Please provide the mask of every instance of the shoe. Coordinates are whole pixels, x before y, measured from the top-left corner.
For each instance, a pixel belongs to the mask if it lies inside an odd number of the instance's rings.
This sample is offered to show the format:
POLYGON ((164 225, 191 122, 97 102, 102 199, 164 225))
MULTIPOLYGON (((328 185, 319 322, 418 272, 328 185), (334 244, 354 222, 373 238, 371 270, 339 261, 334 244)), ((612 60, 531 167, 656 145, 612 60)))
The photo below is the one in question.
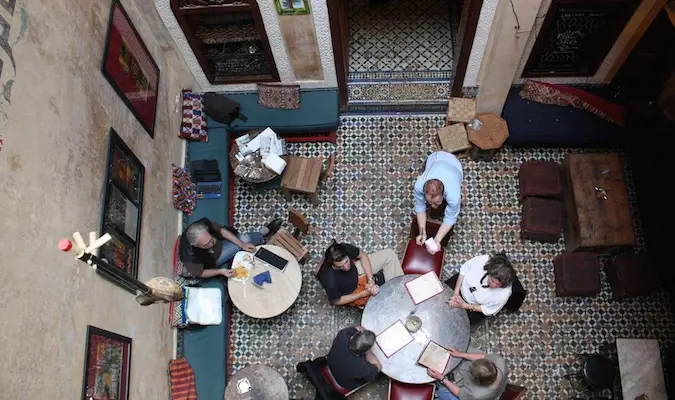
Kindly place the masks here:
POLYGON ((267 235, 268 238, 272 237, 281 227, 283 223, 282 219, 277 218, 273 220, 269 223, 266 226, 269 231, 267 235))

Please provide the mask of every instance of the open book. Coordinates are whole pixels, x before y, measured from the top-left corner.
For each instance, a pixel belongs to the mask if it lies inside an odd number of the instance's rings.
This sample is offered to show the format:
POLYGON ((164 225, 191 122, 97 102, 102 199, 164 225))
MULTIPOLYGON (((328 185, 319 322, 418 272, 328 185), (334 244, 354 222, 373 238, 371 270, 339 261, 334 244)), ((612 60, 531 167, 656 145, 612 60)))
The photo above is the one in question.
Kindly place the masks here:
POLYGON ((418 364, 439 372, 444 373, 451 356, 448 350, 432 341, 429 342, 422 353, 418 361, 418 364))
POLYGON ((443 286, 434 271, 431 271, 405 284, 406 288, 412 299, 414 304, 418 304, 444 291, 443 286))
POLYGON ((396 352, 414 340, 413 338, 406 328, 401 320, 397 320, 397 321, 378 335, 376 337, 376 342, 387 358, 391 357, 396 352))

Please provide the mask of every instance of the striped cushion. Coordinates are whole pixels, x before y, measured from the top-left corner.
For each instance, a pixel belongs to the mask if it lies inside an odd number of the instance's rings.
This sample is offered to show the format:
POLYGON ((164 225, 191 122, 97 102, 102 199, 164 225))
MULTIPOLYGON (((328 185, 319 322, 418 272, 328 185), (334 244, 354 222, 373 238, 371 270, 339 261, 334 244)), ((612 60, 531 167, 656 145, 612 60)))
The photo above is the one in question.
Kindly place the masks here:
POLYGON ((170 362, 169 370, 170 374, 170 388, 172 400, 197 400, 197 394, 194 374, 192 369, 185 358, 179 358, 170 362))

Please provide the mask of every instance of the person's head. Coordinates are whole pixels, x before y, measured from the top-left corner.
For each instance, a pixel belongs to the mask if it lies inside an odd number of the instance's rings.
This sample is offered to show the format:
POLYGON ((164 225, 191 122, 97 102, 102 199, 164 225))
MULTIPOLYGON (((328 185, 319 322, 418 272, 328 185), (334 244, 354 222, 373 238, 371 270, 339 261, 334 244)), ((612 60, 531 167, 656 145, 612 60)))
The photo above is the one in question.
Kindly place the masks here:
POLYGON ((444 197, 444 185, 440 180, 436 179, 430 179, 424 183, 423 190, 426 202, 434 209, 438 208, 442 204, 444 197))
POLYGON ((489 287, 494 288, 507 287, 512 285, 516 278, 516 273, 508 257, 503 253, 498 253, 489 259, 484 268, 488 275, 488 283, 489 287))
POLYGON ((337 270, 348 271, 351 267, 351 263, 349 258, 347 255, 343 245, 333 240, 331 244, 326 251, 325 255, 325 259, 329 261, 333 269, 337 270))
POLYGON ((469 373, 473 381, 477 383, 478 385, 487 387, 491 385, 495 382, 498 377, 498 371, 496 366, 493 362, 486 359, 481 359, 471 362, 469 369, 469 373))
POLYGON ((363 355, 372 348, 375 343, 376 336, 372 331, 363 329, 359 331, 349 339, 349 350, 353 353, 357 355, 363 355))
POLYGON ((187 229, 185 233, 188 242, 191 246, 204 249, 208 249, 214 246, 215 242, 215 238, 210 234, 208 229, 206 225, 202 223, 192 223, 187 229))

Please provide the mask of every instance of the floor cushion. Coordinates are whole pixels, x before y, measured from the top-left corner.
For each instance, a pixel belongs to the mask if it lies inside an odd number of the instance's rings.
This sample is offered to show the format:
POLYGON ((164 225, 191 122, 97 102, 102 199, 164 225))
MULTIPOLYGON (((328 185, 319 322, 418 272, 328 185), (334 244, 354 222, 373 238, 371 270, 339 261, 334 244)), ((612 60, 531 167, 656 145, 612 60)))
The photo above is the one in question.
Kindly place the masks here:
POLYGON ((408 243, 402 263, 402 267, 404 274, 424 274, 433 270, 440 279, 440 277, 444 259, 445 249, 443 248, 432 256, 424 246, 417 245, 415 240, 411 238, 408 243))

